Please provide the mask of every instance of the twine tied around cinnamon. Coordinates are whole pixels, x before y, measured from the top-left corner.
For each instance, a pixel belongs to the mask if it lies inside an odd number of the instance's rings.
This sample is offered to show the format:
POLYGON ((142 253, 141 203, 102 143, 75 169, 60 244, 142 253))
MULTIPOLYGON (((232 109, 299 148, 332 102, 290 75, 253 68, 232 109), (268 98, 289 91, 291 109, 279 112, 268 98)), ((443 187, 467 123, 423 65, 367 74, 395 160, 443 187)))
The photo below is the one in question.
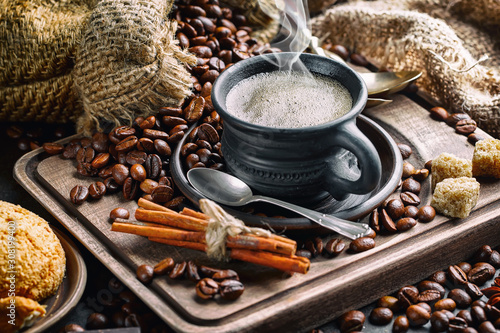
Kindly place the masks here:
POLYGON ((200 199, 200 209, 211 219, 206 230, 206 253, 210 258, 218 260, 229 260, 229 257, 226 252, 226 240, 228 236, 236 236, 242 234, 252 234, 254 235, 268 238, 272 236, 271 231, 256 227, 249 227, 244 224, 244 222, 227 213, 224 209, 214 202, 207 199, 200 199))

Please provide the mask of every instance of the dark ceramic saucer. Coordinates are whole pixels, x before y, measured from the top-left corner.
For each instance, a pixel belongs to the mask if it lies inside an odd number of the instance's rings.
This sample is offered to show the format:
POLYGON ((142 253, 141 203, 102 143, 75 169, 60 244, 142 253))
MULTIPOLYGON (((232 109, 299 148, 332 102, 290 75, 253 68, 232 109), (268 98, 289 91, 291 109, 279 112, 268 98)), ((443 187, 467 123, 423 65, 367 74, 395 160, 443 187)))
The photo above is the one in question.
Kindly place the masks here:
MULTIPOLYGON (((399 149, 390 135, 380 126, 365 116, 361 115, 357 119, 357 125, 375 146, 380 157, 382 165, 381 181, 373 191, 367 194, 361 195, 350 194, 345 200, 337 201, 330 196, 320 202, 319 201, 307 207, 343 218, 355 221, 367 215, 384 201, 397 187, 401 179, 403 163, 399 149)), ((286 229, 290 230, 319 228, 318 226, 305 218, 296 216, 291 213, 267 204, 250 204, 255 213, 262 213, 270 217, 248 213, 249 209, 238 210, 233 207, 223 207, 229 212, 249 225, 256 226, 270 227, 276 230, 286 229)), ((170 162, 171 173, 176 185, 181 192, 198 208, 198 200, 205 197, 190 185, 186 177, 186 171, 180 158, 180 150, 189 136, 187 134, 173 152, 170 162)), ((355 157, 347 152, 342 162, 348 164, 355 164, 355 157)))

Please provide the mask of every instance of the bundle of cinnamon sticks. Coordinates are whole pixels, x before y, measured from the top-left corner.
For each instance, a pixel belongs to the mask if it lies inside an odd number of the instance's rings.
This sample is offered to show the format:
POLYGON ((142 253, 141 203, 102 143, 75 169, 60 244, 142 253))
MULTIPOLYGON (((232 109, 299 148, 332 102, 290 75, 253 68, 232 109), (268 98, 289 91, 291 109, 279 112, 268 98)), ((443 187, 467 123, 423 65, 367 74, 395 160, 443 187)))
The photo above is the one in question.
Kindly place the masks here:
MULTIPOLYGON (((135 212, 136 221, 122 220, 117 220, 113 222, 111 230, 148 237, 149 240, 160 243, 197 250, 206 252, 207 248, 205 237, 205 232, 210 222, 209 216, 185 207, 180 213, 142 198, 138 202, 139 207, 135 212)), ((274 268, 288 272, 307 273, 310 267, 309 259, 295 255, 297 245, 295 241, 275 234, 270 234, 270 237, 259 236, 252 234, 241 234, 234 236, 227 236, 226 241, 227 252, 230 258, 274 268)))

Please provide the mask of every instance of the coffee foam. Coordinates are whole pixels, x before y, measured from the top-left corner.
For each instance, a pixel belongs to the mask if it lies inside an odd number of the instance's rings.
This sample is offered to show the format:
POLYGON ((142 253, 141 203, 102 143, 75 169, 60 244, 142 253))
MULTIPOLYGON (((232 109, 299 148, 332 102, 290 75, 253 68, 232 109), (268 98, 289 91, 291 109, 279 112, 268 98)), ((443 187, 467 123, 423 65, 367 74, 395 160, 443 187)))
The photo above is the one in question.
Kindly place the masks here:
POLYGON ((285 128, 296 128, 312 126, 328 122, 340 117, 350 111, 352 107, 352 99, 348 90, 339 82, 327 77, 294 71, 275 71, 267 73, 260 73, 243 80, 230 90, 226 100, 227 111, 236 117, 251 123, 268 127, 285 128))

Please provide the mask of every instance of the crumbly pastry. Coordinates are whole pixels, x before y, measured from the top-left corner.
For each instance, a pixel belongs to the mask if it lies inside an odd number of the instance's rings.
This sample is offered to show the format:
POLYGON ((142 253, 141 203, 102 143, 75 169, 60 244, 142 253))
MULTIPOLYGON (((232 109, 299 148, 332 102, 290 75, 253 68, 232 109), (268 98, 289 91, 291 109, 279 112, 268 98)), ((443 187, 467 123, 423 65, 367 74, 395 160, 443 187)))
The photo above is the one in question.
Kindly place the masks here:
POLYGON ((432 189, 436 188, 436 184, 447 178, 472 177, 472 164, 471 160, 460 158, 452 154, 448 153, 442 153, 436 158, 432 160, 431 175, 432 173, 432 189))
POLYGON ((500 140, 491 138, 479 141, 478 141, 475 146, 472 162, 472 172, 474 177, 481 177, 479 176, 489 177, 500 178, 500 140))
POLYGON ((65 254, 60 242, 46 221, 37 215, 17 205, 0 201, 0 297, 14 296, 22 296, 39 301, 55 293, 64 278, 66 262, 65 254))
POLYGON ((45 305, 41 305, 35 301, 24 297, 17 296, 13 297, 0 298, 0 332, 5 333, 14 333, 24 328, 32 326, 35 320, 45 315, 45 305))
POLYGON ((480 185, 475 178, 467 177, 459 177, 457 178, 447 178, 437 184, 435 188, 431 202, 431 206, 435 208, 441 214, 451 217, 464 218, 469 216, 471 211, 477 203, 480 190, 480 185))

